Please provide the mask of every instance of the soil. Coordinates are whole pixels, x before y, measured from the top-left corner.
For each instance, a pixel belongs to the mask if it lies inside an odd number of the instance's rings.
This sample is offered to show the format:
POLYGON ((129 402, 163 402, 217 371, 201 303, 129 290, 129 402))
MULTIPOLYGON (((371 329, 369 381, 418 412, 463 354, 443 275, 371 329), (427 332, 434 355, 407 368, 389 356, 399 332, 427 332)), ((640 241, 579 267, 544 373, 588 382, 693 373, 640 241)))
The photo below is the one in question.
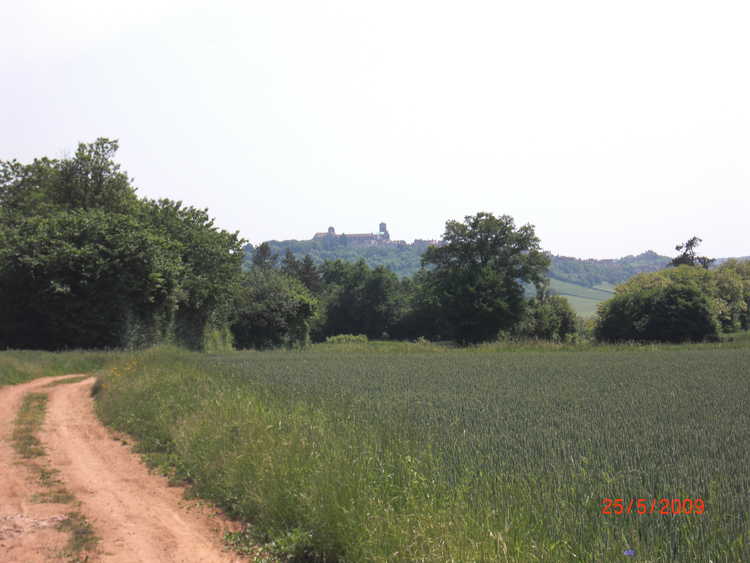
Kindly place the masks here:
POLYGON ((248 560, 227 550, 221 541, 225 532, 238 530, 240 526, 221 516, 218 511, 196 501, 185 501, 183 488, 169 486, 166 478, 152 473, 126 445, 100 423, 94 413, 90 391, 94 379, 40 389, 57 378, 43 378, 24 384, 0 388, 0 543, 0 562, 66 561, 72 556, 64 551, 70 535, 55 528, 72 511, 81 512, 92 526, 100 541, 93 553, 86 553, 87 561, 120 562, 231 562, 248 560), (76 499, 73 504, 42 504, 32 502, 34 495, 45 491, 39 480, 13 449, 10 438, 16 413, 25 394, 34 391, 47 392, 49 397, 44 427, 38 435, 48 456, 30 461, 50 466, 60 472, 56 476, 76 499))

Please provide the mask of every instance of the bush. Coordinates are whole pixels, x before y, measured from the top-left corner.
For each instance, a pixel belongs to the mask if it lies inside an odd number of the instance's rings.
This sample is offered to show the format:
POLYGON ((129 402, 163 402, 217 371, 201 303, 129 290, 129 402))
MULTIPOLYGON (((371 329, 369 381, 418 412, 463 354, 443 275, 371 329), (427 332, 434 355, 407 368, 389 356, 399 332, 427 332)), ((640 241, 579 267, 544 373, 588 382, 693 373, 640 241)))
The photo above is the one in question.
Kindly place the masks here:
POLYGON ((596 339, 604 341, 655 341, 676 342, 714 340, 718 339, 719 326, 718 317, 719 304, 699 283, 698 277, 705 278, 707 271, 684 266, 677 269, 668 271, 664 274, 644 274, 618 287, 615 297, 600 305, 595 332, 596 339))
POLYGON ((304 346, 309 342, 310 321, 317 311, 317 300, 298 280, 276 270, 257 267, 244 275, 237 301, 236 318, 231 327, 235 345, 240 349, 251 348, 261 349, 284 345, 291 346, 304 346))
POLYGON ((557 341, 564 341, 569 339, 578 331, 578 320, 567 299, 562 296, 553 295, 533 298, 528 303, 522 320, 514 330, 515 335, 528 338, 557 341))
POLYGON ((368 344, 368 337, 365 335, 340 334, 333 336, 327 337, 325 341, 328 344, 368 344))
POLYGON ((0 160, 0 348, 29 348, 55 350, 79 348, 139 348, 173 340, 196 349, 205 349, 207 329, 224 326, 241 269, 241 243, 237 235, 217 229, 206 212, 168 200, 153 201, 138 197, 128 177, 113 160, 119 143, 101 138, 90 144, 81 143, 74 157, 60 160, 36 159, 30 164, 0 160))

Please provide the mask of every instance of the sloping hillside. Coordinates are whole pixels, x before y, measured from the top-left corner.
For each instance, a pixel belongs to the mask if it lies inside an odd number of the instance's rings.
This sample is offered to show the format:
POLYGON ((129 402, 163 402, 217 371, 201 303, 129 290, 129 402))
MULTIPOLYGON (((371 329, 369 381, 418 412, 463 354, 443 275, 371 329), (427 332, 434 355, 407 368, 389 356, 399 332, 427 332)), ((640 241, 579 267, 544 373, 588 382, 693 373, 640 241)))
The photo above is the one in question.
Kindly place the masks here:
POLYGON ((605 284, 592 288, 552 278, 550 280, 550 288, 553 293, 566 297, 577 314, 586 317, 593 316, 596 312, 598 304, 610 298, 614 295, 614 287, 610 284, 605 284))
POLYGON ((560 280, 588 287, 592 287, 605 283, 616 285, 623 282, 638 273, 657 271, 667 266, 671 259, 649 250, 638 255, 631 255, 617 259, 581 259, 572 257, 552 256, 551 261, 550 276, 560 280))

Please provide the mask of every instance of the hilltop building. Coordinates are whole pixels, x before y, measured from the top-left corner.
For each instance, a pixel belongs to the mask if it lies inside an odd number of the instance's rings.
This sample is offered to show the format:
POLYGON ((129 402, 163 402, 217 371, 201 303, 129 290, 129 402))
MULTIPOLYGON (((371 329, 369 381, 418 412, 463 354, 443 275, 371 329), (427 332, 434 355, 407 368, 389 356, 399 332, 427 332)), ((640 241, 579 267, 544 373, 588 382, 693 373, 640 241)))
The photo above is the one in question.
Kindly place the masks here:
MULTIPOLYGON (((364 233, 346 234, 348 233, 337 234, 333 226, 329 227, 327 232, 318 232, 313 236, 313 240, 334 241, 349 244, 353 246, 367 246, 391 244, 390 235, 387 230, 386 223, 381 222, 379 226, 379 233, 364 233)), ((392 241, 396 243, 401 241, 392 241)))
POLYGON ((319 232, 315 233, 312 239, 325 243, 327 248, 334 246, 354 246, 358 247, 369 246, 395 246, 399 247, 414 246, 426 248, 431 245, 442 246, 445 244, 443 240, 425 239, 415 239, 412 245, 403 240, 395 240, 391 239, 385 222, 380 222, 378 233, 359 233, 349 234, 347 233, 337 234, 333 226, 329 227, 327 232, 319 232))

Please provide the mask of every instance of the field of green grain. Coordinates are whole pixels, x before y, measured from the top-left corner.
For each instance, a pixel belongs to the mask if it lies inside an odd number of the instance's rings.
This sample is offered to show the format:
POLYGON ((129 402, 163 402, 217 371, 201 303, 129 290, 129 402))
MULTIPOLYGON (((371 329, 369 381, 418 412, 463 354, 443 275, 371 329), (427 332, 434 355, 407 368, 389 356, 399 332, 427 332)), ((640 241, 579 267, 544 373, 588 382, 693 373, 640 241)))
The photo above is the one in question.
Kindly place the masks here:
POLYGON ((172 467, 178 477, 192 482, 196 493, 216 501, 230 512, 253 523, 256 536, 301 560, 352 561, 750 561, 750 521, 747 504, 750 493, 750 349, 743 342, 715 345, 592 348, 488 346, 470 349, 447 349, 425 344, 317 345, 310 350, 201 355, 166 349, 143 352, 102 380, 97 399, 99 414, 106 422, 135 436, 154 463, 172 467), (701 498, 706 506, 704 515, 602 515, 602 498, 701 498), (622 553, 634 548, 634 558, 622 553))
POLYGON ((567 282, 554 278, 550 280, 550 289, 556 294, 561 295, 567 298, 571 306, 576 313, 586 318, 593 317, 597 310, 597 306, 601 303, 611 298, 614 294, 614 286, 606 283, 601 284, 593 288, 589 288, 584 286, 567 282))

